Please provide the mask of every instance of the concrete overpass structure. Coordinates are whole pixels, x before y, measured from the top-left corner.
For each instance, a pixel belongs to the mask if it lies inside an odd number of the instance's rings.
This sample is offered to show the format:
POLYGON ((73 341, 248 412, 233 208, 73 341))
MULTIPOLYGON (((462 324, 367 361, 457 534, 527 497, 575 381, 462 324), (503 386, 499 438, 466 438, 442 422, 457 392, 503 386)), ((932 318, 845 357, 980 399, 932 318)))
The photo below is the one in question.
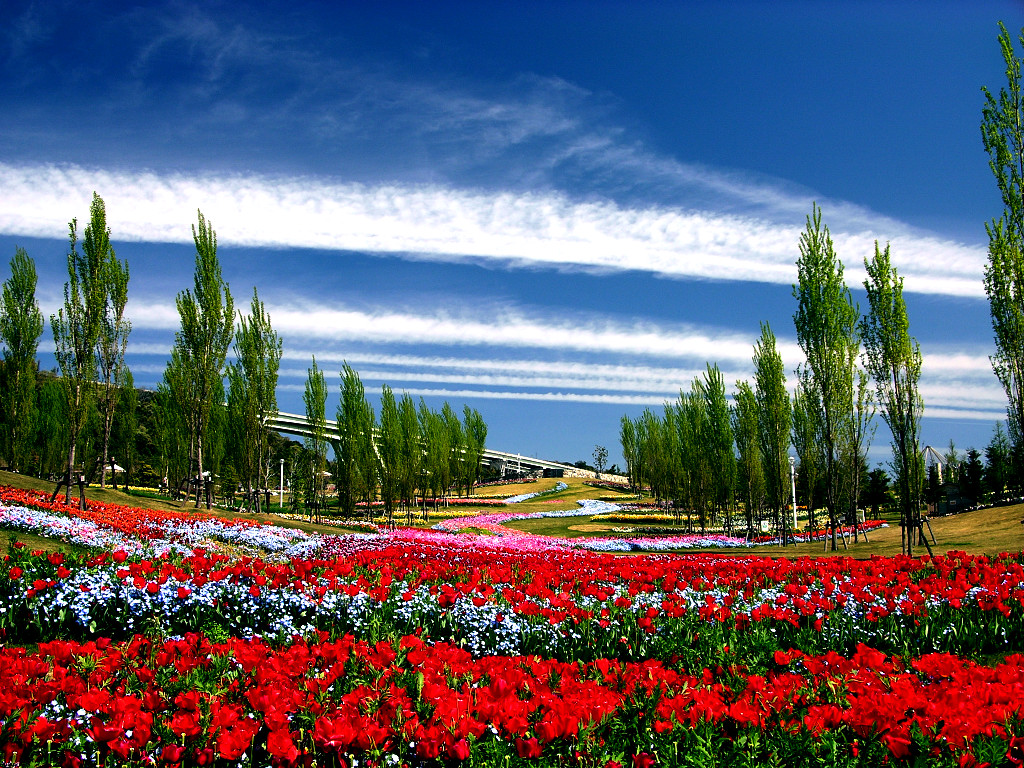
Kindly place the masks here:
MULTIPOLYGON (((509 474, 528 474, 540 472, 555 476, 582 476, 593 477, 593 473, 575 466, 517 454, 485 448, 480 465, 503 477, 509 474)), ((266 426, 270 429, 280 433, 304 438, 310 436, 309 423, 304 415, 276 412, 267 419, 266 426)), ((336 447, 340 440, 337 422, 333 420, 325 420, 325 437, 336 447)))

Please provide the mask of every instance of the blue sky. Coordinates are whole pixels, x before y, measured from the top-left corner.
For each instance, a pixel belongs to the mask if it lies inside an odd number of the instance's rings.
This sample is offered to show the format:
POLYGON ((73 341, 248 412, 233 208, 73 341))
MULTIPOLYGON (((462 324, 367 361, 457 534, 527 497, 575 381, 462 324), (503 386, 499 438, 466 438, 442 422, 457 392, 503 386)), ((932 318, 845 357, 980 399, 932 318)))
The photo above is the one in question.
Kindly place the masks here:
MULTIPOLYGON (((1021 3, 807 2, 182 3, 6 2, 0 10, 0 277, 19 244, 36 260, 43 312, 54 313, 62 300, 68 220, 86 221, 92 191, 104 197, 115 247, 131 268, 129 362, 140 386, 157 385, 178 323, 174 295, 192 284, 191 227, 200 209, 217 230, 224 276, 241 308, 256 286, 285 342, 278 404, 298 413, 312 354, 328 373, 334 413, 342 360, 349 360, 375 395, 383 382, 439 406, 468 404, 484 414, 493 448, 563 460, 588 459, 598 443, 619 463, 618 420, 671 399, 714 361, 730 382, 749 377, 760 321, 770 322, 791 373, 801 361, 792 322, 798 238, 814 200, 821 206, 856 298, 875 239, 889 243, 907 292, 912 332, 922 344, 925 442, 983 449, 1006 403, 988 362, 992 335, 981 281, 987 243, 983 226, 1001 207, 980 141, 981 85, 999 89, 1005 77, 996 39, 1000 19, 1015 33, 1024 23, 1021 3)), ((884 462, 890 435, 880 420, 871 457, 884 462)), ((52 337, 45 331, 43 365, 52 365, 52 337)))

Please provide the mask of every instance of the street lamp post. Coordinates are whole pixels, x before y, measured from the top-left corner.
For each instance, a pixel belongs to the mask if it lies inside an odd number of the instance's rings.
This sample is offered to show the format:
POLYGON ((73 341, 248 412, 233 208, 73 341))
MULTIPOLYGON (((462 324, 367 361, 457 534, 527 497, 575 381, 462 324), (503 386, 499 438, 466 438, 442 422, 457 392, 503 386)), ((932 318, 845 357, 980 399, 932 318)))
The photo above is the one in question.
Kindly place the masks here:
POLYGON ((790 455, 789 460, 791 475, 791 488, 792 496, 793 518, 793 527, 795 530, 798 526, 797 519, 796 489, 795 488, 795 458, 790 455))
POLYGON ((283 457, 279 460, 280 462, 280 470, 279 493, 279 506, 283 508, 283 499, 284 477, 284 465, 285 461, 283 457))

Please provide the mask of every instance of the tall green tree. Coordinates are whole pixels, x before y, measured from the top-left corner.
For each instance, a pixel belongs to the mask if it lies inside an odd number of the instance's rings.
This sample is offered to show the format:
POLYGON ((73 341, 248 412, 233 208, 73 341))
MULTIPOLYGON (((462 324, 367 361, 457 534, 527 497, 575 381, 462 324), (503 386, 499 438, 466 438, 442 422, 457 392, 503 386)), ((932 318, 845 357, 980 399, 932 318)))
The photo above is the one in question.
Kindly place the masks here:
POLYGON ((3 365, 0 374, 0 402, 3 431, 0 448, 10 467, 17 471, 24 471, 34 431, 36 373, 38 366, 36 355, 43 328, 43 317, 36 299, 37 276, 34 262, 23 248, 18 247, 10 263, 11 276, 3 285, 0 309, 0 343, 3 347, 3 365))
POLYGON ((447 504, 447 497, 453 484, 459 483, 464 475, 466 458, 465 453, 465 437, 460 419, 447 401, 442 406, 441 415, 448 438, 448 461, 449 467, 447 476, 448 480, 443 489, 447 504))
POLYGON ((640 468, 637 453, 635 423, 627 415, 623 415, 620 420, 620 444, 630 485, 634 492, 640 494, 640 486, 638 477, 640 468))
MULTIPOLYGON (((420 430, 424 444, 423 468, 424 482, 429 489, 436 509, 438 499, 445 495, 451 481, 451 465, 449 460, 451 451, 451 436, 443 417, 429 408, 422 397, 419 403, 418 411, 420 430)), ((428 513, 425 505, 425 520, 428 513)))
POLYGON ((77 218, 69 223, 68 281, 64 288, 65 304, 50 320, 55 342, 55 356, 61 371, 67 405, 67 468, 65 501, 70 504, 72 483, 76 473, 76 448, 88 415, 91 387, 96 375, 96 347, 101 331, 106 301, 104 265, 111 256, 110 231, 106 224, 105 207, 101 198, 94 192, 90 210, 90 222, 84 230, 81 253, 78 249, 77 218))
POLYGON ((788 457, 792 419, 792 408, 786 385, 784 365, 781 355, 778 351, 776 338, 769 324, 761 323, 761 336, 755 344, 753 358, 760 450, 764 463, 764 478, 767 503, 773 511, 777 528, 785 544, 788 538, 785 533, 790 526, 789 521, 785 519, 784 510, 788 496, 790 471, 788 457))
POLYGON ((327 460, 326 413, 327 388, 323 372, 319 369, 314 356, 312 360, 312 366, 308 369, 303 399, 309 432, 305 439, 305 447, 309 464, 308 471, 309 484, 306 502, 309 510, 310 522, 320 521, 325 497, 325 476, 327 460))
POLYGON ((467 496, 471 493, 479 477, 481 461, 486 447, 487 425, 481 414, 476 410, 464 405, 462 428, 465 446, 465 464, 464 481, 467 496))
POLYGON ((390 526, 394 521, 394 509, 401 492, 401 467, 403 447, 401 420, 398 404, 390 387, 385 383, 382 388, 379 426, 377 440, 377 447, 380 493, 387 522, 390 526))
POLYGON ((155 434, 163 485, 169 490, 174 489, 172 495, 176 497, 178 488, 188 478, 190 457, 194 455, 193 444, 195 437, 191 432, 184 411, 184 403, 188 402, 191 383, 182 362, 179 350, 173 348, 161 382, 158 387, 154 406, 155 434))
POLYGON ((35 432, 32 451, 33 459, 31 466, 34 474, 40 477, 52 479, 66 469, 66 456, 63 435, 67 422, 66 412, 67 404, 62 380, 53 376, 43 375, 41 385, 36 388, 36 407, 35 432))
MULTIPOLYGON (((121 390, 117 385, 118 379, 124 379, 126 346, 132 325, 125 315, 129 277, 128 263, 117 258, 114 250, 110 247, 101 266, 102 279, 104 284, 105 302, 97 345, 97 362, 99 385, 99 407, 102 419, 102 463, 105 468, 109 463, 111 431, 121 390)), ((104 470, 100 476, 101 487, 105 487, 106 474, 104 470)))
MULTIPOLYGON (((982 88, 985 98, 981 125, 982 141, 1004 205, 1002 215, 985 226, 989 239, 988 260, 984 275, 984 285, 989 301, 996 351, 989 360, 1008 397, 1007 425, 1018 474, 1024 467, 1024 99, 1021 87, 1021 60, 1004 25, 1000 23, 999 44, 1006 68, 1006 86, 995 96, 986 87, 982 88)), ((1024 47, 1024 31, 1017 40, 1024 47)))
POLYGON ((282 339, 273 329, 270 317, 254 286, 249 316, 240 315, 234 346, 235 361, 228 366, 229 393, 228 398, 228 423, 231 434, 232 456, 239 478, 246 490, 250 508, 261 511, 260 488, 269 486, 269 447, 267 419, 277 409, 276 390, 282 353, 282 339))
POLYGON ((674 407, 673 423, 676 431, 674 445, 678 453, 678 491, 687 512, 687 530, 692 529, 692 512, 696 511, 702 528, 706 525, 706 520, 711 494, 711 453, 703 445, 704 437, 708 430, 708 420, 707 403, 701 392, 698 381, 694 380, 689 393, 681 390, 674 407))
POLYGON ((798 282, 793 291, 798 304, 794 319, 798 340, 806 361, 800 372, 811 407, 815 410, 824 457, 825 502, 832 531, 831 548, 836 550, 842 477, 844 471, 843 436, 854 413, 854 384, 856 360, 859 349, 858 326, 858 310, 843 279, 843 266, 835 253, 828 227, 821 224, 821 210, 815 204, 799 241, 798 282))
POLYGON ((340 374, 341 380, 341 396, 337 412, 337 421, 339 434, 338 453, 336 459, 337 471, 336 484, 339 495, 339 502, 342 514, 347 517, 353 516, 360 496, 361 457, 364 452, 363 445, 365 441, 373 438, 367 434, 369 426, 367 417, 368 413, 364 387, 357 372, 345 361, 340 374))
POLYGON ((416 491, 420 484, 423 459, 423 447, 419 421, 415 402, 409 393, 403 393, 398 405, 401 436, 401 461, 400 480, 401 496, 407 512, 407 522, 411 523, 412 509, 414 505, 416 491))
POLYGON ((716 514, 721 516, 726 529, 730 528, 736 468, 730 413, 723 374, 717 364, 708 364, 703 380, 699 382, 699 390, 705 402, 706 419, 702 436, 702 442, 710 464, 710 505, 716 514))
POLYGON ((749 382, 739 381, 736 386, 732 416, 733 435, 739 456, 738 467, 738 483, 744 502, 747 535, 753 534, 755 516, 759 517, 765 498, 764 466, 761 450, 757 397, 749 382))
MULTIPOLYGON (((180 392, 183 399, 181 403, 190 432, 197 478, 204 478, 204 448, 217 382, 223 382, 225 359, 233 336, 234 306, 229 288, 222 278, 217 252, 217 237, 212 225, 198 212, 198 227, 193 226, 193 236, 196 252, 193 291, 186 290, 178 294, 176 302, 182 324, 175 338, 175 349, 187 374, 180 392)), ((201 504, 197 493, 196 506, 201 504)))
POLYGON ((819 435, 817 413, 813 408, 806 391, 804 382, 798 379, 792 402, 792 414, 793 418, 792 441, 797 456, 800 485, 804 487, 804 494, 811 528, 816 530, 816 494, 821 477, 821 469, 824 463, 819 435))
POLYGON ((882 416, 892 435, 893 466, 899 498, 904 552, 912 554, 914 534, 920 529, 920 512, 925 476, 920 440, 920 427, 923 410, 923 401, 918 387, 922 362, 919 343, 909 333, 909 320, 903 294, 903 280, 891 262, 889 245, 882 251, 876 240, 874 258, 864 260, 867 277, 865 281, 869 310, 860 323, 867 369, 874 381, 882 416))
MULTIPOLYGON (((867 454, 876 429, 873 420, 875 412, 875 402, 868 373, 856 366, 854 373, 855 379, 853 410, 842 433, 841 444, 841 454, 844 458, 842 497, 846 511, 846 523, 854 527, 854 541, 858 540, 861 530, 857 525, 860 494, 867 482, 867 454)), ((866 530, 862 535, 867 536, 866 530)))
POLYGON ((138 451, 136 438, 139 431, 138 409, 139 405, 138 392, 135 387, 134 378, 129 368, 125 366, 115 383, 120 392, 114 416, 110 445, 111 450, 116 452, 111 460, 120 464, 124 470, 122 483, 126 486, 137 478, 138 451))

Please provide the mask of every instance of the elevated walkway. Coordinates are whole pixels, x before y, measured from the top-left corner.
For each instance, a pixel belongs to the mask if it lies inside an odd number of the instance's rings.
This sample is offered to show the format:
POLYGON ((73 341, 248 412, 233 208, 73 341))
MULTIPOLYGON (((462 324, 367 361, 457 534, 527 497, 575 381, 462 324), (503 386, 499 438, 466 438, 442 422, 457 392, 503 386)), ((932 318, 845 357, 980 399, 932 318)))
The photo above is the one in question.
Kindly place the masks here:
MULTIPOLYGON (((512 473, 523 474, 542 472, 557 476, 576 476, 582 473, 588 476, 593 474, 572 465, 486 448, 481 456, 481 465, 490 469, 502 476, 512 473)), ((267 428, 281 433, 304 438, 310 436, 309 423, 304 415, 277 412, 271 415, 267 421, 267 428)), ((325 420, 325 437, 336 447, 340 439, 337 420, 325 420)))

